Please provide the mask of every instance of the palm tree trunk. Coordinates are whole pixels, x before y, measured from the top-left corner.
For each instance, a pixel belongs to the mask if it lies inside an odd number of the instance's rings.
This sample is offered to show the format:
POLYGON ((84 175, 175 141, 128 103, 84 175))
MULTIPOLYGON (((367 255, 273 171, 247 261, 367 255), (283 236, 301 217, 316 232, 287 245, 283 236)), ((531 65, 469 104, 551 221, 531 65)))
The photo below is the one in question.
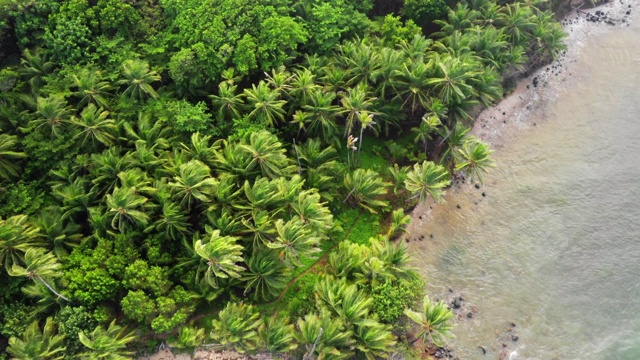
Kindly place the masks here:
POLYGON ((323 333, 323 328, 321 327, 319 331, 318 335, 309 353, 303 357, 303 360, 308 360, 312 359, 312 356, 321 337, 323 333))
POLYGON ((37 275, 35 276, 51 291, 60 298, 61 298, 67 301, 68 302, 70 302, 70 300, 61 294, 59 293, 48 284, 41 276, 37 275))
POLYGON ((361 126, 360 135, 360 146, 358 148, 358 165, 360 165, 360 151, 362 147, 363 135, 364 126, 361 126))

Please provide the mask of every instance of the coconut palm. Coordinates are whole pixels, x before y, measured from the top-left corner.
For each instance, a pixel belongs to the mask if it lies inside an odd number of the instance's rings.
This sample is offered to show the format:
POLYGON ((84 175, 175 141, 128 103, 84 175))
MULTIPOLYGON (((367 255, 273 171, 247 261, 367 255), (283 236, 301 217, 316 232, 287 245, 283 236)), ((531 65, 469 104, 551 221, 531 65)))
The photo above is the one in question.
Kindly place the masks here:
POLYGON ((517 2, 511 4, 507 4, 503 7, 498 20, 497 26, 503 28, 510 42, 515 45, 521 45, 527 41, 527 36, 535 27, 535 17, 531 9, 527 6, 522 6, 517 2))
POLYGON ((11 359, 18 360, 64 360, 66 347, 64 345, 65 336, 56 334, 56 326, 52 317, 46 319, 42 330, 37 320, 31 323, 26 329, 21 338, 11 336, 9 340, 9 345, 6 349, 11 356, 11 359))
POLYGON ((136 193, 134 188, 122 188, 116 187, 112 193, 106 195, 106 200, 107 210, 106 215, 111 217, 111 227, 118 230, 123 233, 128 229, 132 228, 143 227, 148 224, 150 219, 149 215, 145 212, 147 205, 148 198, 136 193))
POLYGON ((536 17, 535 26, 531 32, 531 37, 536 40, 535 53, 540 59, 545 60, 551 59, 555 60, 557 56, 562 50, 566 50, 566 44, 563 42, 567 35, 566 34, 558 23, 554 21, 551 14, 544 14, 546 15, 536 17))
POLYGON ((21 68, 17 71, 26 79, 30 86, 32 91, 36 92, 43 84, 42 78, 46 75, 50 73, 56 64, 48 60, 48 55, 45 50, 37 48, 33 50, 25 49, 23 53, 23 57, 20 62, 21 68))
POLYGON ((17 142, 17 136, 5 134, 0 134, 0 179, 9 180, 19 177, 20 171, 20 167, 17 163, 17 160, 26 158, 27 154, 23 152, 15 151, 15 149, 17 142))
POLYGON ((236 93, 237 89, 237 85, 229 84, 227 81, 219 83, 218 88, 218 94, 209 96, 217 113, 219 121, 227 121, 241 118, 241 111, 243 104, 242 95, 236 93))
POLYGON ((296 349, 298 345, 295 341, 294 334, 294 326, 288 323, 288 318, 275 314, 265 320, 263 324, 258 329, 258 334, 263 343, 266 350, 273 355, 282 354, 287 353, 296 349))
POLYGON ((283 94, 288 93, 292 88, 291 82, 294 76, 288 71, 284 65, 277 68, 273 68, 270 73, 264 72, 265 77, 268 85, 279 93, 278 98, 279 100, 283 94))
POLYGON ((303 105, 309 104, 309 101, 312 94, 318 92, 321 86, 315 83, 315 75, 312 74, 310 70, 304 68, 295 72, 291 80, 291 88, 288 93, 292 97, 295 99, 296 103, 303 105))
POLYGON ((350 69, 345 69, 341 67, 336 64, 332 64, 322 68, 323 77, 322 75, 321 79, 325 85, 328 91, 334 92, 339 91, 345 90, 347 87, 347 82, 350 76, 350 69))
POLYGON ((352 334, 351 330, 347 329, 341 320, 332 318, 330 314, 325 311, 319 315, 315 314, 308 314, 303 318, 299 318, 297 322, 298 331, 296 334, 298 341, 306 347, 306 353, 303 359, 308 360, 315 358, 320 359, 345 360, 353 357, 353 351, 350 349, 353 343, 352 334))
POLYGON ((91 155, 91 166, 89 169, 90 173, 93 178, 92 183, 95 187, 91 190, 97 194, 103 194, 112 191, 118 182, 118 174, 127 169, 133 164, 132 154, 128 152, 122 156, 122 149, 118 146, 112 146, 100 153, 91 155))
POLYGON ((377 60, 379 61, 379 66, 372 72, 371 77, 376 87, 376 92, 380 98, 386 99, 391 94, 397 92, 395 86, 397 82, 394 78, 396 71, 400 70, 405 61, 405 54, 401 51, 385 47, 384 47, 379 50, 379 56, 377 60))
POLYGON ((294 201, 290 205, 292 209, 302 222, 307 225, 318 234, 324 234, 332 229, 334 225, 332 213, 326 205, 326 203, 321 202, 321 198, 319 193, 313 189, 299 192, 294 201))
POLYGON ((107 100, 113 87, 107 82, 102 80, 102 76, 101 71, 85 68, 72 75, 73 83, 77 89, 73 94, 80 99, 77 107, 90 104, 94 104, 103 108, 109 108, 109 104, 107 100))
POLYGON ((126 348, 128 344, 137 339, 133 332, 126 333, 126 329, 116 324, 115 318, 106 329, 101 326, 97 326, 91 333, 87 334, 82 330, 78 335, 80 341, 89 351, 76 355, 83 360, 125 360, 132 359, 133 351, 127 351, 126 348))
POLYGON ((460 155, 458 150, 463 146, 467 139, 467 135, 471 129, 458 122, 454 126, 452 130, 446 127, 441 129, 440 133, 446 146, 440 158, 440 163, 452 165, 459 161, 459 157, 460 155))
POLYGON ((39 228, 41 233, 48 243, 47 246, 60 260, 69 254, 70 250, 78 246, 83 236, 81 226, 64 218, 61 208, 57 206, 51 206, 46 208, 37 216, 33 219, 33 223, 39 228))
POLYGON ((249 212, 255 210, 275 210, 281 199, 280 195, 276 186, 275 182, 271 181, 266 178, 258 178, 252 185, 246 180, 243 187, 247 202, 239 202, 231 206, 249 212))
POLYGON ((377 172, 369 169, 358 169, 347 174, 344 180, 344 187, 349 192, 345 200, 354 206, 358 206, 374 214, 381 209, 385 209, 388 205, 387 201, 379 199, 382 195, 387 195, 387 188, 390 184, 383 181, 377 172))
POLYGON ((379 59, 380 54, 376 48, 362 41, 358 41, 354 42, 347 42, 340 46, 339 50, 341 53, 340 60, 344 63, 345 67, 350 69, 350 80, 347 82, 353 85, 362 83, 368 86, 371 82, 372 74, 376 72, 380 64, 379 59))
POLYGON ((188 220, 188 216, 183 213, 181 207, 172 202, 168 201, 162 205, 162 212, 158 219, 153 224, 153 225, 145 229, 145 233, 155 231, 165 235, 167 239, 176 240, 182 239, 189 233, 190 224, 188 220))
MULTIPOLYGON (((411 256, 406 246, 401 242, 391 242, 385 238, 371 241, 371 255, 381 260, 385 265, 385 273, 395 280, 401 280, 405 279, 409 280, 413 280, 418 276, 415 268, 411 266, 412 260, 411 256)), ((405 221, 407 220, 405 216, 405 221)))
POLYGON ((398 46, 402 50, 405 55, 410 61, 410 63, 422 63, 426 54, 433 42, 433 40, 428 38, 421 34, 417 34, 408 42, 403 40, 398 46))
POLYGON ((414 322, 420 326, 418 337, 422 339, 425 344, 429 341, 435 345, 440 347, 444 345, 444 340, 454 336, 450 333, 453 326, 452 320, 454 316, 452 312, 443 301, 435 303, 427 296, 423 298, 423 305, 421 311, 417 312, 410 309, 405 309, 405 315, 414 322))
POLYGON ((80 177, 76 177, 70 184, 62 184, 52 187, 52 194, 58 201, 61 205, 61 210, 63 211, 62 218, 64 219, 71 218, 78 213, 86 213, 87 209, 91 206, 95 199, 95 193, 91 190, 87 190, 88 185, 88 181, 80 177))
POLYGON ((475 96, 475 91, 469 81, 479 73, 473 69, 470 63, 449 55, 435 56, 435 66, 434 77, 428 81, 445 105, 448 105, 457 102, 463 102, 467 99, 475 96))
POLYGON ((395 337, 391 331, 391 326, 380 323, 376 321, 369 321, 364 323, 355 325, 353 331, 353 337, 355 344, 356 354, 359 359, 363 357, 368 360, 373 360, 383 358, 387 358, 388 354, 396 343, 395 337))
POLYGON ((483 180, 482 174, 495 165, 490 156, 493 151, 489 149, 489 145, 474 137, 467 140, 462 147, 458 149, 459 155, 459 160, 456 164, 455 171, 463 171, 468 177, 469 181, 474 181, 476 178, 481 184, 483 180))
POLYGON ((209 167, 200 161, 196 160, 193 160, 181 165, 179 169, 179 175, 174 177, 175 182, 169 182, 168 185, 172 191, 175 199, 180 201, 180 205, 190 210, 195 203, 202 202, 206 202, 210 201, 210 196, 217 183, 215 179, 211 177, 209 167))
POLYGON ((201 239, 194 238, 193 250, 199 257, 199 269, 198 273, 204 271, 204 279, 207 284, 214 288, 218 288, 218 278, 241 278, 240 272, 245 269, 236 263, 243 262, 242 254, 243 246, 236 244, 239 238, 228 236, 221 236, 219 230, 208 229, 208 236, 201 239))
POLYGON ((337 250, 329 253, 328 260, 328 265, 326 269, 327 273, 331 274, 341 279, 354 280, 356 272, 360 272, 361 267, 364 262, 370 255, 369 247, 365 245, 352 243, 348 241, 344 241, 339 243, 337 250))
POLYGON ((5 219, 0 219, 0 262, 2 262, 7 272, 9 272, 14 264, 20 263, 23 259, 23 254, 30 248, 38 246, 42 246, 46 244, 42 239, 38 228, 28 222, 27 216, 23 215, 16 215, 5 219))
POLYGON ((26 249, 23 260, 24 266, 14 263, 8 273, 12 276, 25 276, 44 285, 52 292, 59 297, 69 302, 70 300, 58 292, 49 284, 48 279, 61 276, 62 272, 60 271, 61 265, 57 262, 57 258, 52 254, 41 248, 34 248, 26 249))
POLYGON ((169 343, 169 345, 175 347, 179 349, 191 349, 196 348, 204 344, 205 338, 205 329, 198 328, 187 326, 181 326, 178 331, 178 335, 176 340, 169 343))
POLYGON ((191 134, 190 140, 192 140, 187 144, 181 142, 180 147, 184 154, 191 160, 197 160, 202 162, 211 167, 215 165, 215 151, 219 149, 218 143, 211 144, 211 136, 203 136, 198 132, 191 134))
POLYGON ((221 150, 216 151, 214 161, 219 172, 228 174, 239 180, 253 179, 260 172, 256 167, 257 163, 251 153, 240 147, 240 144, 221 140, 221 150))
POLYGON ((278 295, 279 293, 286 285, 291 276, 291 270, 270 251, 266 251, 262 249, 256 249, 253 256, 247 261, 247 273, 242 280, 248 281, 245 287, 245 292, 254 291, 254 298, 257 300, 269 300, 278 295))
POLYGON ((481 16, 480 12, 471 8, 465 3, 458 3, 455 9, 449 9, 448 11, 447 20, 442 20, 438 19, 433 22, 441 27, 441 31, 436 34, 443 37, 452 34, 455 30, 463 31, 473 26, 481 16))
POLYGON ((256 167, 260 168, 262 175, 271 178, 276 178, 284 175, 291 170, 289 160, 285 154, 286 150, 282 146, 277 137, 268 131, 262 130, 250 134, 248 144, 240 144, 239 147, 251 155, 252 160, 247 166, 250 170, 256 167))
POLYGON ((362 148, 363 144, 362 145, 364 133, 365 129, 371 128, 377 123, 373 119, 376 114, 375 113, 371 113, 367 111, 362 111, 357 113, 357 119, 360 126, 360 138, 359 136, 360 144, 358 151, 357 159, 358 165, 360 162, 360 152, 362 148))
POLYGON ((406 216, 403 208, 400 208, 393 211, 391 218, 391 222, 387 231, 386 236, 390 238, 394 238, 400 233, 406 232, 405 227, 410 224, 411 220, 411 216, 407 215, 406 216))
POLYGON ((275 224, 277 235, 272 241, 266 243, 266 246, 277 251, 279 258, 290 264, 298 266, 302 266, 301 257, 310 257, 322 250, 318 247, 320 240, 299 218, 293 218, 285 223, 282 219, 276 220, 275 224))
POLYGON ((336 97, 335 92, 329 91, 322 91, 318 90, 310 93, 308 101, 303 107, 305 116, 303 123, 306 133, 312 136, 319 136, 327 142, 331 142, 338 134, 338 129, 336 120, 340 112, 340 107, 333 104, 336 97))
POLYGON ((96 141, 107 147, 113 144, 115 140, 114 134, 116 129, 115 121, 107 116, 109 116, 109 112, 100 108, 98 109, 93 103, 89 103, 82 111, 80 117, 72 117, 70 123, 78 127, 81 131, 74 136, 74 139, 81 139, 80 147, 84 148, 86 143, 90 142, 92 146, 96 146, 96 141))
POLYGON ((137 121, 132 124, 124 120, 118 122, 118 127, 120 132, 124 132, 124 140, 129 140, 130 143, 134 144, 138 141, 143 141, 149 146, 156 146, 161 149, 168 149, 175 136, 174 135, 171 126, 168 125, 165 120, 152 118, 150 114, 141 112, 138 113, 137 121))
POLYGON ((355 86, 347 89, 346 93, 340 93, 340 102, 343 108, 342 112, 346 115, 346 122, 345 137, 351 134, 354 125, 357 119, 357 115, 363 111, 369 110, 373 105, 375 101, 375 98, 370 96, 369 86, 362 81, 355 86))
POLYGON ((65 124, 68 120, 69 116, 71 113, 71 108, 63 97, 58 95, 52 95, 46 98, 37 97, 36 102, 36 108, 35 119, 31 120, 28 125, 28 129, 40 131, 52 137, 56 136, 60 136, 65 124))
POLYGON ((432 73, 431 65, 420 62, 413 62, 408 65, 404 64, 400 69, 395 71, 394 76, 397 82, 396 88, 397 92, 396 99, 402 102, 402 107, 409 109, 411 114, 419 112, 427 106, 430 92, 433 88, 429 83, 432 73))
POLYGON ((140 100, 148 96, 155 98, 159 97, 158 93, 155 91, 151 85, 152 83, 160 80, 160 76, 156 71, 150 70, 148 63, 142 60, 125 60, 122 65, 122 75, 124 79, 118 81, 118 84, 127 86, 123 93, 123 95, 140 100))
POLYGON ((411 195, 411 199, 418 198, 420 202, 426 201, 428 196, 430 196, 436 201, 441 201, 444 194, 444 188, 450 184, 449 174, 445 168, 430 161, 425 161, 422 163, 415 163, 413 169, 408 172, 405 182, 405 187, 411 195))
POLYGON ((225 308, 218 313, 218 319, 212 321, 213 329, 210 336, 216 341, 229 349, 233 349, 241 353, 250 352, 256 350, 260 339, 257 332, 263 322, 259 313, 252 305, 241 303, 237 304, 232 302, 228 302, 225 308))
POLYGON ((280 95, 279 91, 272 89, 264 81, 260 81, 257 86, 253 83, 251 89, 244 89, 244 93, 250 112, 247 116, 247 118, 260 124, 268 125, 275 127, 279 121, 283 120, 286 113, 283 107, 288 102, 279 99, 280 95))

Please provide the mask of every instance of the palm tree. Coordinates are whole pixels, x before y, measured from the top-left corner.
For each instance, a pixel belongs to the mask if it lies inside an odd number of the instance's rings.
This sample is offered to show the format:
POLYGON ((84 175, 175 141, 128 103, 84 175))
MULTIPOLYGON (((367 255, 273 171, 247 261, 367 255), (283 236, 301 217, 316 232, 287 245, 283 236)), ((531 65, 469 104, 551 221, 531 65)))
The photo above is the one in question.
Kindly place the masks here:
POLYGON ((446 149, 442 152, 439 163, 443 164, 448 164, 451 166, 457 162, 459 162, 459 149, 466 143, 467 135, 471 129, 458 122, 454 126, 452 130, 445 126, 445 127, 441 129, 440 134, 443 138, 443 141, 446 145, 446 149))
POLYGON ((180 201, 180 205, 190 210, 195 202, 206 202, 210 201, 210 197, 217 183, 215 179, 211 177, 209 167, 200 161, 196 160, 192 160, 184 164, 180 165, 178 176, 174 177, 175 182, 169 182, 168 185, 171 188, 175 198, 180 201))
POLYGON ((426 54, 433 42, 433 40, 428 38, 421 34, 417 34, 408 42, 403 40, 398 46, 406 56, 410 63, 423 63, 426 54))
POLYGON ((276 220, 275 224, 277 235, 273 241, 267 242, 265 246, 278 251, 278 255, 280 259, 284 260, 289 264, 293 264, 297 266, 303 266, 300 261, 301 257, 309 257, 316 253, 321 251, 318 247, 320 240, 299 218, 293 218, 285 223, 282 219, 276 220))
POLYGON ((395 71, 393 75, 397 83, 396 87, 397 91, 396 99, 402 102, 402 107, 406 109, 407 105, 411 114, 418 112, 426 107, 428 103, 429 97, 432 87, 429 83, 432 73, 432 67, 429 63, 419 62, 414 62, 407 65, 406 63, 399 69, 395 71))
POLYGON ((40 229, 29 223, 26 215, 16 215, 5 219, 0 219, 0 262, 2 262, 7 272, 11 270, 13 264, 17 264, 23 260, 23 254, 29 249, 33 247, 46 245, 41 238, 40 229))
POLYGON ((476 94, 474 89, 468 81, 479 74, 476 70, 471 67, 471 63, 463 61, 459 58, 448 55, 436 56, 434 77, 428 81, 445 105, 449 105, 458 102, 463 102, 467 99, 472 97, 476 94))
POLYGON ((307 225, 318 234, 323 234, 328 232, 334 227, 333 216, 326 203, 321 202, 321 198, 319 193, 313 189, 299 192, 295 200, 290 205, 292 209, 302 222, 307 225))
POLYGON ((360 162, 360 152, 363 146, 363 140, 364 130, 371 127, 377 123, 373 119, 375 113, 370 113, 366 111, 362 111, 357 113, 357 118, 360 125, 360 135, 359 139, 360 141, 360 145, 358 149, 358 156, 357 161, 359 165, 360 162))
POLYGON ((78 88, 74 93, 80 100, 77 107, 87 104, 93 104, 103 108, 110 108, 106 98, 110 96, 109 90, 110 91, 114 89, 107 81, 102 81, 102 75, 100 71, 86 68, 81 70, 76 74, 72 75, 74 86, 78 88))
POLYGON ((456 164, 455 171, 462 171, 466 173, 470 182, 476 179, 481 183, 483 182, 482 174, 495 165, 490 156, 493 151, 489 149, 489 145, 480 141, 479 139, 473 137, 465 141, 464 145, 459 150, 459 160, 456 164))
POLYGON ((400 233, 406 232, 405 227, 410 224, 411 220, 411 216, 407 215, 406 216, 403 208, 400 208, 393 211, 391 218, 391 222, 387 231, 386 236, 390 238, 394 238, 400 233))
POLYGON ((20 63, 22 67, 18 71, 28 82, 33 92, 36 92, 43 84, 42 77, 50 73, 55 66, 53 62, 48 61, 48 56, 45 50, 44 50, 38 48, 33 50, 25 49, 20 63))
POLYGON ((293 77, 289 71, 287 71, 286 67, 283 65, 272 69, 270 74, 265 72, 266 82, 275 90, 279 93, 278 99, 282 97, 282 94, 286 93, 290 91, 292 87, 289 83, 290 83, 293 77))
POLYGON ((260 313, 251 305, 241 303, 237 304, 232 302, 228 302, 225 308, 217 314, 220 319, 212 321, 213 329, 211 333, 212 338, 229 349, 234 349, 241 353, 254 351, 258 347, 259 337, 257 331, 262 324, 260 313))
POLYGON ((358 169, 347 174, 344 180, 344 187, 349 193, 345 200, 354 206, 358 206, 375 214, 377 210, 386 208, 388 205, 388 201, 377 199, 381 196, 387 194, 387 188, 390 184, 383 181, 377 172, 369 169, 358 169))
POLYGON ((435 345, 440 347, 444 345, 444 338, 454 337, 450 332, 453 327, 452 320, 454 316, 452 312, 443 301, 436 303, 432 302, 428 296, 424 296, 422 311, 418 312, 406 308, 404 314, 414 322, 420 326, 420 331, 417 336, 422 339, 425 344, 430 341, 435 345))
POLYGON ((252 159, 248 166, 249 171, 257 166, 260 168, 262 175, 271 178, 276 178, 285 175, 290 170, 289 161, 285 154, 286 150, 282 146, 277 137, 268 131, 263 130, 256 132, 250 134, 248 144, 240 144, 239 147, 251 155, 252 159))
POLYGON ((355 325, 353 332, 353 337, 355 341, 356 355, 363 355, 366 360, 373 360, 383 358, 387 358, 390 351, 396 343, 395 337, 391 331, 391 326, 380 323, 376 321, 369 321, 364 323, 355 325))
POLYGON ((411 195, 411 199, 418 198, 420 202, 426 201, 428 196, 430 196, 436 201, 441 201, 444 194, 444 188, 450 184, 449 174, 445 168, 430 161, 424 161, 422 164, 416 163, 411 171, 408 172, 405 182, 405 187, 411 195))
POLYGON ((246 117, 250 120, 254 120, 258 123, 268 125, 275 127, 278 122, 284 120, 286 112, 283 108, 287 102, 284 100, 279 100, 280 93, 276 90, 270 88, 264 81, 260 81, 257 86, 253 84, 251 89, 245 89, 244 92, 248 105, 251 111, 246 117))
POLYGON ((346 115, 346 122, 345 137, 350 135, 358 113, 360 113, 367 110, 373 106, 375 98, 369 96, 370 94, 368 86, 363 81, 357 85, 351 88, 348 88, 346 93, 340 93, 341 100, 340 100, 343 110, 346 115))
POLYGON ((559 52, 566 49, 566 44, 563 42, 567 35, 559 24, 553 20, 552 14, 544 14, 546 15, 536 17, 536 21, 535 26, 532 31, 531 37, 536 40, 535 52, 538 57, 544 61, 545 60, 551 59, 555 60, 559 52))
POLYGON ((417 273, 415 268, 411 266, 412 260, 411 255, 408 251, 407 247, 401 242, 391 242, 385 238, 378 240, 371 240, 371 253, 372 257, 376 257, 382 261, 385 265, 385 273, 395 280, 415 280, 417 276, 417 273))
POLYGON ((354 355, 350 348, 353 344, 352 334, 351 330, 345 328, 343 322, 337 319, 333 319, 328 312, 323 312, 319 315, 315 314, 308 314, 303 318, 299 318, 297 322, 298 331, 296 335, 300 343, 306 345, 306 354, 303 360, 309 360, 317 356, 317 359, 349 359, 354 355))
POLYGON ((193 250, 199 257, 199 269, 205 270, 204 279, 212 288, 218 288, 217 278, 241 278, 240 272, 245 268, 236 264, 243 262, 242 254, 243 246, 236 244, 239 238, 228 236, 221 236, 219 230, 208 229, 209 238, 196 239, 194 236, 193 250))
POLYGON ((133 332, 126 333, 126 329, 116 324, 115 318, 105 330, 102 326, 97 326, 92 332, 87 335, 82 331, 78 334, 80 342, 90 351, 77 355, 82 359, 87 360, 123 360, 132 359, 133 352, 126 350, 127 344, 137 339, 133 332))
POLYGON ((187 326, 182 326, 178 331, 178 335, 176 341, 171 341, 169 344, 174 347, 181 349, 197 348, 203 344, 205 339, 205 329, 198 328, 187 326))
POLYGON ((362 83, 368 86, 373 73, 377 71, 379 64, 380 66, 378 49, 362 41, 355 42, 346 42, 338 48, 342 56, 338 57, 350 70, 350 78, 349 83, 353 85, 362 83))
POLYGON ((52 95, 46 98, 37 97, 36 102, 36 110, 35 119, 30 121, 28 125, 28 129, 42 131, 52 137, 60 135, 60 132, 67 121, 68 117, 71 112, 71 108, 63 97, 58 95, 52 95))
POLYGON ((81 177, 77 177, 70 184, 62 184, 52 187, 52 194, 61 204, 61 210, 63 211, 62 218, 65 219, 73 217, 77 213, 86 213, 87 209, 91 206, 95 199, 95 192, 91 190, 87 191, 88 181, 81 177))
POLYGON ((56 291, 47 281, 47 279, 60 276, 63 274, 60 270, 61 265, 57 261, 57 257, 41 248, 28 248, 24 255, 24 266, 19 265, 15 262, 8 273, 12 276, 25 276, 37 282, 36 280, 43 284, 52 292, 59 297, 69 302, 70 300, 56 291))
POLYGON ((227 121, 241 118, 241 109, 243 105, 242 95, 236 93, 237 85, 230 84, 226 81, 219 84, 218 89, 218 94, 209 96, 212 100, 213 105, 217 112, 219 122, 220 121, 227 121))
POLYGON ((312 94, 318 92, 321 86, 315 83, 315 75, 312 74, 310 70, 304 68, 295 72, 291 80, 291 88, 289 91, 289 95, 295 99, 296 103, 303 105, 309 104, 309 100, 312 94))
POLYGON ((511 43, 515 45, 522 45, 526 42, 528 34, 535 28, 534 15, 528 6, 522 6, 517 2, 512 4, 508 4, 503 7, 499 17, 497 26, 503 28, 511 43))
POLYGON ((275 314, 267 319, 258 329, 258 334, 264 345, 267 351, 273 355, 287 353, 296 349, 298 345, 295 342, 293 325, 288 323, 288 318, 275 314))
POLYGON ((136 193, 134 188, 120 188, 116 187, 112 193, 106 195, 106 204, 108 208, 106 214, 107 216, 111 217, 111 228, 120 230, 123 233, 132 226, 137 227, 143 227, 147 225, 150 219, 149 215, 144 212, 148 198, 136 193))
POLYGON ((336 138, 338 131, 336 120, 340 112, 340 107, 334 104, 336 92, 319 90, 312 92, 309 96, 308 101, 303 107, 305 116, 304 120, 304 124, 306 128, 306 133, 310 136, 319 136, 327 142, 331 143, 332 140, 336 138))
POLYGON ((125 135, 125 139, 134 144, 138 141, 143 141, 149 146, 156 146, 161 149, 167 149, 171 147, 170 145, 175 137, 170 126, 168 126, 165 120, 152 118, 150 114, 141 112, 139 111, 137 121, 133 125, 124 120, 118 122, 118 127, 124 131, 125 135))
POLYGON ((245 294, 251 290, 255 290, 254 297, 257 300, 269 300, 278 295, 279 293, 286 285, 291 276, 291 271, 283 262, 278 260, 271 251, 266 251, 263 249, 254 249, 254 255, 247 261, 248 273, 244 276, 244 280, 248 282, 245 288, 245 294))
POLYGON ((326 269, 327 273, 331 274, 341 279, 354 280, 356 272, 360 272, 361 267, 364 262, 370 255, 369 247, 365 245, 352 243, 348 241, 344 241, 339 243, 337 251, 329 252, 328 265, 326 269))
POLYGON ((379 98, 387 99, 390 94, 397 92, 396 87, 396 81, 394 78, 396 71, 400 70, 406 59, 405 54, 401 51, 390 48, 384 47, 379 50, 379 56, 377 60, 379 61, 379 66, 372 72, 371 77, 376 86, 376 91, 379 98))
POLYGON ((11 356, 11 359, 18 360, 64 360, 66 347, 64 345, 65 335, 56 335, 56 327, 52 318, 48 317, 45 322, 42 331, 37 320, 31 323, 27 328, 21 338, 17 338, 12 336, 9 340, 9 345, 6 349, 11 356))
POLYGON ((119 173, 129 168, 133 163, 133 159, 131 153, 122 154, 122 149, 118 146, 112 146, 100 153, 91 155, 91 162, 92 164, 89 170, 91 175, 93 178, 92 183, 95 185, 92 191, 98 194, 102 194, 107 193, 113 190, 117 183, 119 173))
POLYGON ((440 37, 444 37, 456 31, 463 31, 473 26, 481 16, 479 11, 469 8, 466 3, 458 3, 456 9, 449 9, 448 13, 447 20, 436 20, 433 22, 441 27, 441 31, 437 33, 440 37))
POLYGON ((80 118, 74 116, 71 119, 71 123, 82 130, 74 136, 74 139, 82 138, 80 145, 82 149, 89 140, 94 147, 96 142, 96 140, 108 148, 115 140, 114 134, 116 129, 115 120, 108 118, 109 112, 100 108, 98 109, 93 103, 89 103, 87 107, 85 107, 81 113, 80 118))
POLYGON ((53 252, 57 258, 62 259, 69 254, 70 250, 78 246, 83 236, 81 226, 73 222, 66 219, 60 207, 56 206, 48 206, 33 220, 34 225, 38 226, 42 234, 48 241, 48 246, 53 252))
POLYGON ((26 158, 27 154, 23 152, 14 151, 17 140, 17 136, 5 134, 0 134, 0 179, 9 180, 19 177, 20 171, 20 167, 17 163, 17 160, 26 158))
POLYGON ((154 98, 160 97, 150 84, 160 80, 160 76, 156 71, 150 70, 148 63, 142 60, 125 60, 122 65, 122 74, 124 78, 117 83, 119 84, 128 86, 123 93, 123 95, 140 100, 147 96, 154 98))
POLYGON ((145 234, 155 230, 157 232, 164 234, 168 239, 175 240, 183 239, 189 233, 190 224, 188 220, 188 216, 183 213, 181 208, 172 202, 168 201, 162 205, 162 213, 159 218, 155 221, 153 225, 145 229, 145 234))

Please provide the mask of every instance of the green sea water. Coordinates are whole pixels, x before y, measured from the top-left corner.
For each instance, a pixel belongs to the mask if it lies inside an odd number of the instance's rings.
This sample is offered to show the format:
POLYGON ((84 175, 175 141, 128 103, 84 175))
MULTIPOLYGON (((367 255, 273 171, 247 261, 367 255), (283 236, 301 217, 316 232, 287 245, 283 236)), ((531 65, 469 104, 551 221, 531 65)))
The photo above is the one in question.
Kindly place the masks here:
MULTIPOLYGON (((446 297, 450 289, 463 294, 466 309, 474 314, 470 320, 463 313, 454 330, 456 337, 451 343, 459 359, 497 359, 501 352, 517 352, 519 359, 550 359, 631 360, 640 359, 640 25, 633 14, 628 21, 616 27, 603 24, 574 28, 583 33, 575 42, 562 74, 549 79, 543 97, 532 112, 522 119, 517 133, 493 154, 498 166, 487 177, 481 190, 468 186, 449 192, 446 204, 435 209, 431 220, 421 230, 434 237, 412 244, 419 265, 428 280, 428 291, 438 297, 446 297)), ((640 11, 640 2, 626 1, 635 6, 632 11, 640 11)))

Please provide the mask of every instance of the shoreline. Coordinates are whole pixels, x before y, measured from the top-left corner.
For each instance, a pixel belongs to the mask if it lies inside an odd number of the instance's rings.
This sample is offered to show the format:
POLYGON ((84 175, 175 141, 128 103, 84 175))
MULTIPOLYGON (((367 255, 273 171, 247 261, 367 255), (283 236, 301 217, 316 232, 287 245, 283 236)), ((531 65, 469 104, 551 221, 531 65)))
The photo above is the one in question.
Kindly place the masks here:
MULTIPOLYGON (((626 24, 626 19, 621 15, 630 3, 630 0, 617 0, 594 7, 588 11, 577 9, 566 15, 560 22, 568 35, 566 41, 568 48, 565 53, 553 62, 534 70, 527 76, 517 80, 515 89, 494 106, 484 109, 476 116, 470 134, 489 144, 494 152, 501 151, 523 131, 528 130, 539 125, 528 121, 532 114, 539 111, 544 111, 544 107, 553 100, 559 91, 569 91, 568 87, 580 80, 571 71, 571 66, 590 33, 585 32, 585 27, 592 31, 603 30, 604 33, 626 24), (612 26, 603 21, 592 25, 586 17, 597 11, 611 12, 618 16, 618 24, 612 26)), ((430 197, 426 203, 419 204, 411 211, 412 221, 407 228, 407 232, 401 239, 408 243, 414 244, 421 236, 427 235, 422 229, 426 223, 433 220, 433 210, 443 206, 452 205, 446 201, 447 195, 445 195, 445 202, 436 204, 430 197)), ((471 191, 475 184, 465 183, 456 183, 447 189, 447 193, 471 191)))
MULTIPOLYGON (((496 154, 505 151, 517 138, 526 134, 534 127, 542 126, 549 121, 545 114, 550 105, 555 103, 558 94, 570 94, 575 84, 581 84, 585 74, 598 71, 598 68, 577 69, 572 64, 576 62, 587 40, 592 36, 609 36, 621 28, 628 26, 631 9, 636 10, 637 4, 630 0, 617 0, 586 10, 575 10, 559 20, 568 36, 565 41, 568 47, 566 52, 552 63, 533 70, 530 75, 518 80, 515 90, 494 106, 483 110, 475 119, 471 133, 489 144, 496 154), (584 73, 573 73, 578 70, 584 73)), ((475 200, 475 205, 485 200, 485 187, 472 183, 458 183, 449 187, 444 203, 434 204, 431 200, 425 204, 421 204, 412 211, 412 222, 404 239, 412 252, 427 251, 431 248, 437 248, 447 243, 447 238, 432 237, 438 226, 446 226, 447 218, 460 209, 460 205, 455 203, 455 199, 468 198, 470 206, 475 200)), ((432 296, 446 301, 451 306, 458 318, 457 323, 467 323, 475 327, 469 319, 475 318, 478 310, 472 298, 466 299, 464 287, 451 289, 446 281, 441 281, 435 286, 442 291, 431 292, 432 296)), ((515 330, 516 324, 512 323, 508 329, 495 328, 496 345, 492 347, 480 346, 476 349, 464 349, 481 353, 489 358, 507 359, 518 358, 518 336, 515 330)), ((429 282, 429 275, 423 272, 425 279, 429 282)))

